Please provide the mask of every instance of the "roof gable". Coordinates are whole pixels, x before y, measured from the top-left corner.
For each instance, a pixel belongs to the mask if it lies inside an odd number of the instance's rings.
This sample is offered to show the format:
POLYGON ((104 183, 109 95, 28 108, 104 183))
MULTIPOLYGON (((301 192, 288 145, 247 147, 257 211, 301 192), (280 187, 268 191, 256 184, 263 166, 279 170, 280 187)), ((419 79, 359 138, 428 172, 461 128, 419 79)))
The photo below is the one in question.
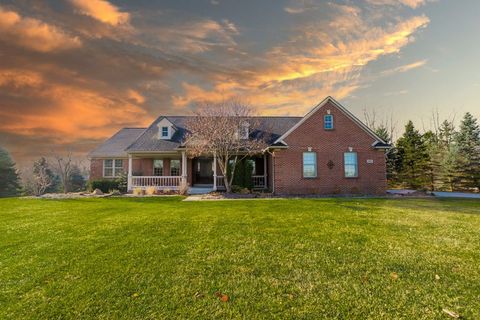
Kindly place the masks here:
POLYGON ((323 107, 329 102, 332 103, 336 107, 346 116, 373 138, 375 139, 383 145, 389 145, 384 141, 367 126, 337 101, 329 95, 322 101, 313 108, 299 121, 275 141, 274 143, 284 142, 283 140, 293 132, 309 118, 323 107))

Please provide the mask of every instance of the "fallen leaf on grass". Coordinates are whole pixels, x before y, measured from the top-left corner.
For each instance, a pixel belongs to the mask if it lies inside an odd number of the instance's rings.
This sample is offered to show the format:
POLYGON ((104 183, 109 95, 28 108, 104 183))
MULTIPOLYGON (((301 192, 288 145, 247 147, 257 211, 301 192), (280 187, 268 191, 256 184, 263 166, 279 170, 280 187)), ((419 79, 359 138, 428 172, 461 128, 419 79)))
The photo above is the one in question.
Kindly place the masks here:
POLYGON ((440 276, 436 274, 435 276, 435 280, 440 280, 440 276))
POLYGON ((197 291, 194 295, 195 298, 201 298, 205 295, 202 293, 197 291))
POLYGON ((396 272, 392 272, 390 275, 392 279, 393 280, 397 280, 398 278, 398 274, 396 272))
POLYGON ((223 294, 217 291, 216 293, 215 291, 215 296, 216 296, 223 302, 228 302, 229 300, 229 299, 228 295, 223 294))
POLYGON ((133 293, 132 296, 132 298, 136 298, 140 295, 137 293, 133 293))
POLYGON ((447 314, 453 318, 457 319, 460 318, 460 315, 454 312, 447 309, 442 309, 443 312, 447 314))

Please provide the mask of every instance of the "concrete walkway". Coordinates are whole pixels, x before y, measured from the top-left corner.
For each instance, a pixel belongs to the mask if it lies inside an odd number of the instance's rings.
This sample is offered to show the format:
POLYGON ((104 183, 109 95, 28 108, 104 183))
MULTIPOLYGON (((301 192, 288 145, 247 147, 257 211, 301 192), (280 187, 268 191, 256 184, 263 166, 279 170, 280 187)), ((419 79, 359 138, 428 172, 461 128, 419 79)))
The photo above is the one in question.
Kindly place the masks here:
POLYGON ((439 192, 436 191, 431 193, 436 197, 447 198, 462 198, 475 199, 479 199, 480 201, 480 193, 472 193, 452 192, 439 192))

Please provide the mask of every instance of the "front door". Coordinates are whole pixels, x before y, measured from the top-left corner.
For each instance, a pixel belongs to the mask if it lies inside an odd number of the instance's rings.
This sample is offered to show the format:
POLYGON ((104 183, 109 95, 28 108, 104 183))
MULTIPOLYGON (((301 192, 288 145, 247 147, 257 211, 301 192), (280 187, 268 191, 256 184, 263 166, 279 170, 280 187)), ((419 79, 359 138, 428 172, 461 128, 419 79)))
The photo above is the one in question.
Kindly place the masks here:
POLYGON ((196 158, 192 160, 194 176, 193 174, 193 184, 202 184, 213 185, 213 170, 212 165, 214 160, 210 158, 196 158))

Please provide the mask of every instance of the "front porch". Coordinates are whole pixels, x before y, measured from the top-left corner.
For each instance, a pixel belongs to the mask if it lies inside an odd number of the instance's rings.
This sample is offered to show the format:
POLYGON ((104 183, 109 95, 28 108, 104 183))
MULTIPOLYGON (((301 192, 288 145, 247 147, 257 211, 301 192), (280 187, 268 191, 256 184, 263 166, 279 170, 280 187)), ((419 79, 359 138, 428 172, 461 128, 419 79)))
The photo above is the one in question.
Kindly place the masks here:
MULTIPOLYGON (((128 154, 128 191, 131 192, 135 189, 139 188, 144 190, 150 187, 155 187, 156 191, 174 190, 178 190, 186 185, 195 188, 201 188, 202 190, 221 191, 225 190, 224 178, 218 166, 216 157, 201 157, 190 159, 187 158, 185 151, 180 151, 176 153, 128 154)), ((253 169, 252 181, 253 189, 259 190, 268 188, 268 160, 267 153, 263 155, 251 158, 253 169)))

